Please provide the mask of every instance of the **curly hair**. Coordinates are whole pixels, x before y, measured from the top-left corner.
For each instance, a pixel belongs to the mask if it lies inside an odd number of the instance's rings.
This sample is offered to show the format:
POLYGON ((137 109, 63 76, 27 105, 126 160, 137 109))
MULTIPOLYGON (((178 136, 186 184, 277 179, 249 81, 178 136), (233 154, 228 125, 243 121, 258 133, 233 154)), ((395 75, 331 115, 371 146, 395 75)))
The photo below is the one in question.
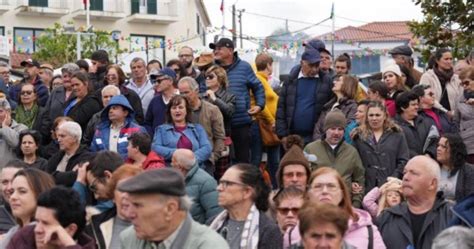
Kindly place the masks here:
POLYGON ((446 138, 447 142, 449 146, 449 154, 450 156, 449 163, 453 168, 454 169, 450 172, 450 176, 454 176, 462 166, 466 163, 467 151, 466 146, 462 138, 459 134, 453 133, 445 133, 439 138, 446 138))

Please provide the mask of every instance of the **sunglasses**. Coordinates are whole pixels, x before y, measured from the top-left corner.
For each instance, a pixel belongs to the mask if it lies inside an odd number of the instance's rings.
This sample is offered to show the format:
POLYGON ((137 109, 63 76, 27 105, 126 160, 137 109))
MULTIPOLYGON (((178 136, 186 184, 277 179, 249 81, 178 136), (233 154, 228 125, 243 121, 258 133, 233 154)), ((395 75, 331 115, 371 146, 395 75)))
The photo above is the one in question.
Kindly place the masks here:
POLYGON ((21 95, 29 95, 33 94, 33 91, 23 91, 22 90, 21 95))
POLYGON ((294 214, 297 214, 299 210, 299 208, 277 208, 277 209, 280 213, 284 215, 288 215, 290 211, 294 214))
POLYGON ((206 80, 212 80, 216 77, 213 75, 207 75, 206 78, 206 80))

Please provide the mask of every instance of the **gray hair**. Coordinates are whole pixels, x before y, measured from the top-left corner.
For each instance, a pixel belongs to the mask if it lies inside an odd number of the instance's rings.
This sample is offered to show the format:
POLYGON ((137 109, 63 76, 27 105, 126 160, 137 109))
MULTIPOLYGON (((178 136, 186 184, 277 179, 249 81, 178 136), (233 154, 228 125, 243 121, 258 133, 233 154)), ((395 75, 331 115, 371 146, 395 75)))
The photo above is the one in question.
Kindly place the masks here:
POLYGON ((193 203, 192 199, 187 195, 181 196, 180 197, 174 196, 164 195, 160 195, 160 202, 163 203, 164 203, 171 199, 174 199, 178 201, 178 209, 182 211, 188 211, 190 210, 193 203))
POLYGON ((64 129, 64 131, 65 131, 75 138, 78 143, 80 143, 82 136, 82 131, 81 127, 77 122, 71 121, 66 121, 62 123, 61 123, 58 128, 60 129, 64 129))
POLYGON ((467 249, 474 248, 474 229, 470 229, 465 227, 459 226, 453 226, 443 231, 437 235, 433 241, 432 248, 433 249, 455 248, 458 249, 467 249))
POLYGON ((146 67, 147 64, 144 59, 139 57, 135 57, 135 59, 134 57, 130 63, 130 67, 132 67, 132 65, 138 62, 142 62, 146 67))
MULTIPOLYGON (((11 107, 9 101, 6 99, 0 99, 0 108, 7 110, 11 110, 11 107)), ((5 94, 7 94, 6 92, 5 94)))
POLYGON ((175 154, 175 158, 178 164, 185 168, 188 172, 196 163, 196 159, 193 152, 191 150, 187 149, 178 149, 173 153, 177 153, 175 154))
POLYGON ((120 95, 121 94, 120 90, 117 86, 113 85, 106 85, 101 91, 101 95, 102 95, 106 92, 104 91, 111 90, 115 91, 115 92, 116 95, 120 95))
POLYGON ((4 61, 0 61, 0 67, 8 67, 6 68, 10 69, 10 65, 6 62, 4 61))
POLYGON ((191 90, 193 91, 197 91, 199 87, 198 83, 197 82, 194 78, 187 76, 182 78, 181 78, 178 83, 179 84, 183 82, 183 83, 187 83, 191 90))
POLYGON ((61 69, 61 73, 64 74, 66 73, 71 74, 71 75, 80 70, 79 66, 77 64, 73 63, 66 63, 66 65, 65 63, 61 69))

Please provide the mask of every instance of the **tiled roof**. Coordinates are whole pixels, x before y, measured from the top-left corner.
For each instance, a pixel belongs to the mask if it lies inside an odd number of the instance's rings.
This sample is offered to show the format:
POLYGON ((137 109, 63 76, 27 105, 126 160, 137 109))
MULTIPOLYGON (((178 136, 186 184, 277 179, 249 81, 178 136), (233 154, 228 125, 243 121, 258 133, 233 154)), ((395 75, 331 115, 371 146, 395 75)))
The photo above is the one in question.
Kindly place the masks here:
MULTIPOLYGON (((341 29, 335 31, 336 40, 344 41, 348 40, 356 42, 372 42, 405 41, 409 41, 413 37, 413 33, 409 29, 407 21, 395 21, 393 22, 372 22, 358 27, 348 26, 341 29)), ((322 35, 315 37, 324 40, 331 40, 331 33, 327 33, 322 35)))
POLYGON ((25 60, 28 59, 32 58, 31 54, 14 52, 11 52, 10 55, 10 64, 12 68, 21 68, 21 67, 20 63, 25 60))

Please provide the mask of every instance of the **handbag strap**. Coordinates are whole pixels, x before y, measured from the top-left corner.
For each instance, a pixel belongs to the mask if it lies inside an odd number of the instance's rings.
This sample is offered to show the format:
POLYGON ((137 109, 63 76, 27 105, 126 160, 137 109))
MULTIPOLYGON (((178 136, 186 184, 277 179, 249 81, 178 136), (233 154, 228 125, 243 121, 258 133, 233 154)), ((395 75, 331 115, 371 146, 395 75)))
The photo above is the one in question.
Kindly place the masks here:
POLYGON ((368 249, 373 249, 373 242, 374 238, 373 233, 373 229, 371 225, 367 225, 368 233, 369 240, 368 249))

